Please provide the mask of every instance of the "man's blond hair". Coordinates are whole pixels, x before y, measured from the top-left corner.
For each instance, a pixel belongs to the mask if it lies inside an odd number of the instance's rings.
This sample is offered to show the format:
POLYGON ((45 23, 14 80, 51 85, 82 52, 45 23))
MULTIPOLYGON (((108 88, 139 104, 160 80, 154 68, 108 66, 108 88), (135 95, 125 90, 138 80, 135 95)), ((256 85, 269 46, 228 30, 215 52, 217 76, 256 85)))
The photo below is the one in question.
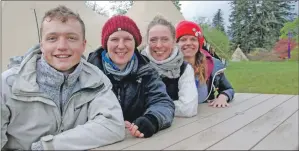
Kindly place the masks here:
POLYGON ((80 14, 78 14, 74 12, 70 9, 64 6, 60 5, 58 7, 51 9, 45 13, 45 14, 42 20, 40 29, 40 33, 42 33, 43 27, 43 23, 45 20, 49 22, 54 18, 57 19, 61 20, 63 23, 67 22, 69 18, 73 18, 77 20, 78 20, 81 25, 82 28, 83 38, 85 41, 85 25, 83 21, 79 15, 80 14), (49 18, 50 18, 50 20, 46 19, 49 18))

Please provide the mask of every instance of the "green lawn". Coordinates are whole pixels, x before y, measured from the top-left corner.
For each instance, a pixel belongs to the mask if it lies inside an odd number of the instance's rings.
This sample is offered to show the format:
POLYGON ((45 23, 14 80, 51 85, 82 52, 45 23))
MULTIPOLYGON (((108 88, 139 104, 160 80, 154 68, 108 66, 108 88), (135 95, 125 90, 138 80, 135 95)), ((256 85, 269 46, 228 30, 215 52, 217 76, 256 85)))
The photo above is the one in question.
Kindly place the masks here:
POLYGON ((237 93, 255 93, 278 94, 298 94, 298 61, 286 61, 284 62, 229 62, 227 69, 225 73, 237 93))

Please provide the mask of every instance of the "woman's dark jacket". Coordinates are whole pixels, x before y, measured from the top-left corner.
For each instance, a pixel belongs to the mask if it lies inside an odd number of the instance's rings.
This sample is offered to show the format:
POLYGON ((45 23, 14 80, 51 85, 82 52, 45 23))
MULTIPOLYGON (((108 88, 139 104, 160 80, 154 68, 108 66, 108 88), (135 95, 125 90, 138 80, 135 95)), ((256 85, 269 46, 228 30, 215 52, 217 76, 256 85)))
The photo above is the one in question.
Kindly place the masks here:
POLYGON ((88 61, 92 64, 98 67, 101 71, 105 73, 110 80, 113 85, 113 90, 115 94, 118 98, 121 105, 123 111, 124 119, 130 122, 132 122, 139 117, 146 114, 150 114, 156 117, 159 125, 158 130, 170 127, 174 117, 174 113, 175 107, 173 102, 167 93, 166 88, 164 84, 160 78, 157 71, 152 67, 150 66, 149 61, 145 56, 141 55, 136 48, 135 53, 138 59, 138 68, 136 72, 132 72, 126 76, 120 81, 115 80, 111 74, 106 71, 103 67, 101 53, 105 50, 101 47, 89 54, 88 61))

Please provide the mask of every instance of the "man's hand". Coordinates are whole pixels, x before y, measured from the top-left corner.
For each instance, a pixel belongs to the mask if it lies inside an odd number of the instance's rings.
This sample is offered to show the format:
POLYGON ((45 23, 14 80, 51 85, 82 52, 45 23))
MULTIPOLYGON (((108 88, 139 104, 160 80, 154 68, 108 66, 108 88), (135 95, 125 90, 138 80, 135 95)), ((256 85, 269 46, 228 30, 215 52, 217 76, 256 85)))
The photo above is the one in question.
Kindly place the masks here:
POLYGON ((218 96, 219 97, 209 102, 209 105, 215 107, 224 107, 222 108, 227 107, 229 106, 229 103, 227 103, 228 97, 226 95, 222 94, 221 94, 218 96))
POLYGON ((126 129, 128 129, 129 130, 131 135, 136 137, 143 138, 144 136, 145 135, 138 130, 138 126, 136 125, 133 124, 135 123, 130 123, 129 121, 125 121, 125 125, 126 129))

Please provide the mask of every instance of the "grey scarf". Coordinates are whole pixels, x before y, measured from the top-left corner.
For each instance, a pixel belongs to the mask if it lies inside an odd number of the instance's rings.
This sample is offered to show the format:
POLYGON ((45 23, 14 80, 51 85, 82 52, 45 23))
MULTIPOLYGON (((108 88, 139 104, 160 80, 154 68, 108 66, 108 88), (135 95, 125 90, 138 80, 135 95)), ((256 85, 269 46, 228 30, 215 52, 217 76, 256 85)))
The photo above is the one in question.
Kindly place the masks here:
POLYGON ((108 55, 107 51, 103 51, 101 55, 102 57, 102 62, 105 69, 108 73, 112 74, 116 81, 117 80, 119 81, 133 71, 134 72, 138 71, 137 70, 138 64, 138 60, 136 55, 134 53, 132 58, 123 70, 118 69, 118 68, 111 60, 108 55))
POLYGON ((160 76, 165 77, 172 78, 176 78, 180 77, 180 66, 182 65, 184 58, 184 57, 178 46, 175 46, 169 58, 166 59, 162 61, 158 61, 153 58, 150 53, 149 46, 147 46, 141 53, 146 56, 147 56, 150 61, 151 65, 157 70, 160 76))

